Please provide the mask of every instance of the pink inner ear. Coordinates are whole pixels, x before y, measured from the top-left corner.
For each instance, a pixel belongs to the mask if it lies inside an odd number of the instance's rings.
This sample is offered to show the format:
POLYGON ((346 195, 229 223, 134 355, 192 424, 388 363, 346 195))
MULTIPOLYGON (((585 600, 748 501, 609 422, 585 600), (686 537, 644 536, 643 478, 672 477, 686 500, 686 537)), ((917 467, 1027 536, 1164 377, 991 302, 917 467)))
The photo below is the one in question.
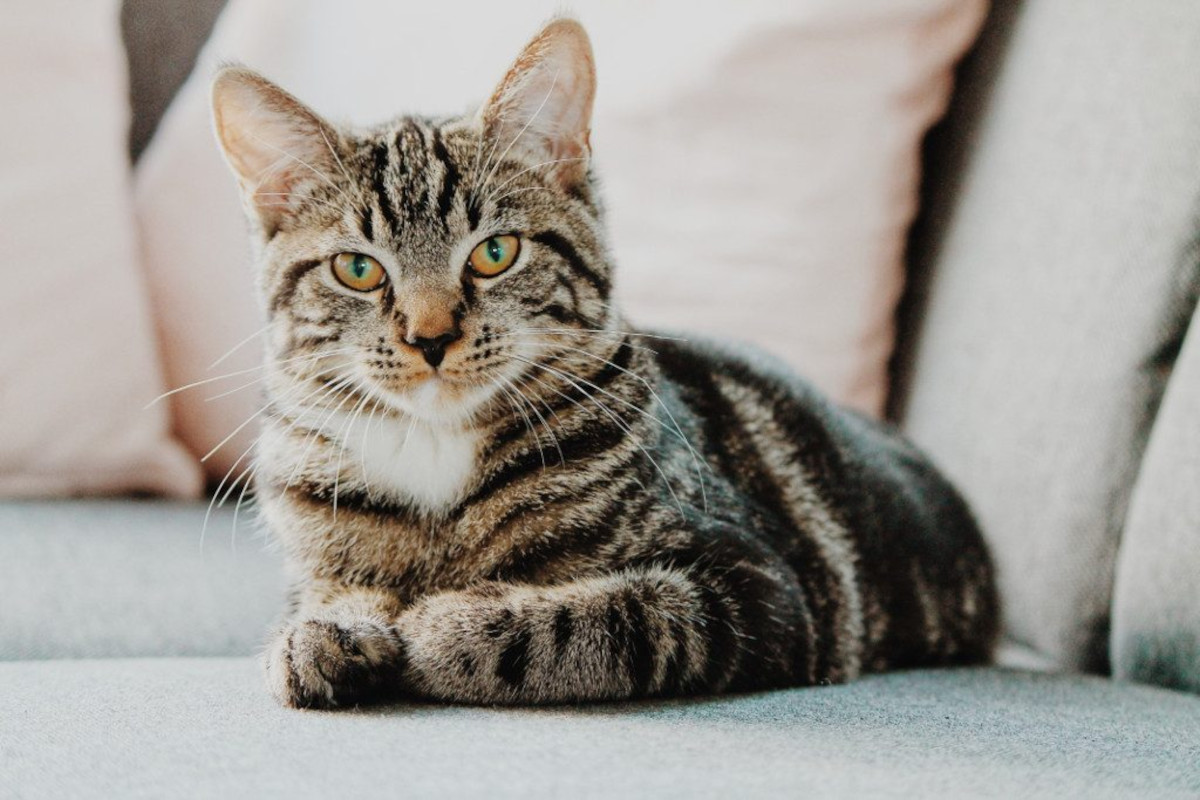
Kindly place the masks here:
POLYGON ((217 133, 230 165, 236 173, 245 196, 267 223, 287 212, 289 201, 288 195, 298 184, 311 180, 321 180, 320 173, 328 173, 333 166, 331 148, 336 135, 316 114, 278 87, 253 73, 238 70, 218 76, 213 95, 217 133))
MULTIPOLYGON (((489 135, 502 142, 504 148, 512 141, 512 150, 543 160, 585 158, 589 155, 588 138, 595 87, 594 67, 590 44, 581 26, 570 20, 555 20, 529 43, 510 69, 481 113, 489 135)), ((566 182, 580 178, 586 168, 585 162, 554 164, 548 167, 566 182)))

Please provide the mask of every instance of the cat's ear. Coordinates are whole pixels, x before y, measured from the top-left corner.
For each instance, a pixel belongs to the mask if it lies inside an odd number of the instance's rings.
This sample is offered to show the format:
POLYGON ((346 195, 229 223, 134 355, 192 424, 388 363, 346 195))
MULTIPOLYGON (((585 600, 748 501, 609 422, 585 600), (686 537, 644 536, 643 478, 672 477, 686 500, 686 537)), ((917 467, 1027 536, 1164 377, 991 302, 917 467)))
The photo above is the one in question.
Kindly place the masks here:
POLYGON ((238 180, 247 208, 256 213, 269 231, 277 228, 279 222, 298 202, 292 197, 295 190, 306 182, 327 182, 339 167, 334 149, 341 142, 337 131, 296 98, 252 70, 237 66, 227 66, 219 70, 212 84, 212 105, 215 130, 223 153, 238 180))
POLYGON ((575 20, 559 18, 550 22, 527 44, 480 112, 485 135, 498 153, 522 153, 541 162, 549 162, 546 168, 565 188, 585 180, 590 153, 589 136, 595 89, 595 69, 590 41, 583 27, 575 20))

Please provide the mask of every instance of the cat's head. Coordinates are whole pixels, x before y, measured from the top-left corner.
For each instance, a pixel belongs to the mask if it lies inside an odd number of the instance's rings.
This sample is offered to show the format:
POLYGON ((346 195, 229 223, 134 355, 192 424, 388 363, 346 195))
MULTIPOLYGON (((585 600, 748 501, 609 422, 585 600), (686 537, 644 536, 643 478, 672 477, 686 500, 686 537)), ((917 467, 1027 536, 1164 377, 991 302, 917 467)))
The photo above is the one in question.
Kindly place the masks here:
POLYGON ((581 26, 572 20, 553 20, 525 48, 476 115, 440 119, 408 117, 368 130, 332 125, 285 91, 248 69, 226 66, 213 81, 213 108, 217 136, 241 189, 254 240, 258 288, 272 326, 267 354, 278 377, 271 385, 277 403, 313 405, 349 387, 429 422, 466 420, 552 352, 581 345, 571 334, 611 325, 609 268, 589 166, 589 130, 595 83, 591 46, 581 26))

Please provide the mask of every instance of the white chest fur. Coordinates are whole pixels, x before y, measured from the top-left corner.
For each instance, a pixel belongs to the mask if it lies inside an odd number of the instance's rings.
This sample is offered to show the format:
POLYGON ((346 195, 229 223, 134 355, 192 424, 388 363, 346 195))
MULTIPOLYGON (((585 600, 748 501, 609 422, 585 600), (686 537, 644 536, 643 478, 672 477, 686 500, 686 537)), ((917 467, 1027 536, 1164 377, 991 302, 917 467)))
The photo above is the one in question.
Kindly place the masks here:
POLYGON ((374 496, 416 503, 431 511, 441 509, 460 499, 475 469, 479 437, 472 431, 415 420, 390 418, 369 420, 367 415, 361 415, 345 431, 332 425, 346 445, 345 467, 364 474, 367 491, 374 496))

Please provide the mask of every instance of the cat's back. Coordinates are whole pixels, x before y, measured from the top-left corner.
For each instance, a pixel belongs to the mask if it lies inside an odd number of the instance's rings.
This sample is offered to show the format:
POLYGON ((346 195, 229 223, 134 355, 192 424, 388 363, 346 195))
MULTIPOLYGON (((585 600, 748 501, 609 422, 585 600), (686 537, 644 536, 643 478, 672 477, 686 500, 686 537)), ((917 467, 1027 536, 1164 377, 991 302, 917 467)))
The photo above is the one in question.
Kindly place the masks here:
POLYGON ((687 339, 666 339, 655 345, 657 363, 668 392, 684 414, 690 416, 708 463, 754 508, 767 511, 787 533, 767 533, 797 567, 819 560, 836 573, 839 566, 854 569, 854 581, 862 590, 861 609, 867 629, 875 627, 878 641, 868 644, 864 667, 882 668, 907 663, 927 663, 931 654, 949 660, 978 660, 989 651, 996 634, 998 603, 994 593, 991 564, 982 536, 965 500, 925 455, 890 425, 839 406, 779 359, 755 347, 688 335, 687 339), (888 663, 871 663, 871 651, 888 654, 888 663))

